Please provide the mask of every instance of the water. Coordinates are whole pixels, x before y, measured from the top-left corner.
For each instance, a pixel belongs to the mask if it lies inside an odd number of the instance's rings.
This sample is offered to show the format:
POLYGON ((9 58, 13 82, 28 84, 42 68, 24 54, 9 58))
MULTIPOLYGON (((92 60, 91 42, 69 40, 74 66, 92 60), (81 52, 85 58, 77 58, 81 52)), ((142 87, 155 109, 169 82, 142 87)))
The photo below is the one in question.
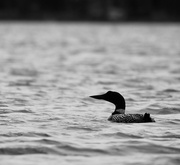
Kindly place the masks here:
POLYGON ((88 165, 95 164, 111 165, 121 164, 126 165, 139 164, 168 165, 180 163, 180 94, 180 29, 179 24, 99 24, 52 23, 25 23, 1 22, 0 27, 0 139, 0 165, 40 165, 59 164, 88 165), (114 109, 110 103, 92 99, 87 96, 104 93, 109 90, 119 91, 125 97, 127 104, 126 113, 150 113, 157 123, 128 124, 112 123, 106 120, 114 109))

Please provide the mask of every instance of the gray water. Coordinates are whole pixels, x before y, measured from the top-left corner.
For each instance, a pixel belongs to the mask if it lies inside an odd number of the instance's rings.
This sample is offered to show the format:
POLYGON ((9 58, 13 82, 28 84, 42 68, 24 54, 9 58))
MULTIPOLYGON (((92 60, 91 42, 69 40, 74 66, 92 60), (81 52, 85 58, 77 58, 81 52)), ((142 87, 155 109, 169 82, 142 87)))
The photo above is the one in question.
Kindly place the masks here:
POLYGON ((0 165, 54 165, 59 164, 64 165, 68 164, 77 165, 110 165, 135 165, 163 165, 180 164, 180 65, 180 24, 109 24, 55 23, 51 22, 47 23, 6 23, 0 22, 0 29, 0 150, 0 165), (90 98, 88 96, 107 92, 109 90, 119 91, 125 98, 127 103, 126 113, 150 113, 157 123, 128 124, 112 123, 106 120, 115 108, 110 103, 90 98))

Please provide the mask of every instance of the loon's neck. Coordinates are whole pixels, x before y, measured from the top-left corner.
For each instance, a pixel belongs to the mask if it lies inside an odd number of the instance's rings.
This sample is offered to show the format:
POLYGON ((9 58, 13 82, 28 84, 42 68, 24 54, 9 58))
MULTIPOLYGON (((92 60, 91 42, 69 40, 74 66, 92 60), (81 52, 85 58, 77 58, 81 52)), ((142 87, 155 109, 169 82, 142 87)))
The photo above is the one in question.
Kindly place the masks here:
POLYGON ((117 110, 121 109, 125 111, 126 107, 126 104, 124 98, 123 99, 123 100, 117 102, 119 103, 114 103, 115 107, 115 110, 117 110))

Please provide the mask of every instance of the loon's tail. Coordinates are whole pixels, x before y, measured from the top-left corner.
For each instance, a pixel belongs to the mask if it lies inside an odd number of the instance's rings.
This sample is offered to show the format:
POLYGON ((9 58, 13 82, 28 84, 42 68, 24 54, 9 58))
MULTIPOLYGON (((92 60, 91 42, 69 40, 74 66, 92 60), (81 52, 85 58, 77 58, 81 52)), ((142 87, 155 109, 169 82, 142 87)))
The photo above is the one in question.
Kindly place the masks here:
POLYGON ((149 113, 145 113, 143 118, 145 122, 154 122, 156 121, 152 118, 151 118, 149 113))

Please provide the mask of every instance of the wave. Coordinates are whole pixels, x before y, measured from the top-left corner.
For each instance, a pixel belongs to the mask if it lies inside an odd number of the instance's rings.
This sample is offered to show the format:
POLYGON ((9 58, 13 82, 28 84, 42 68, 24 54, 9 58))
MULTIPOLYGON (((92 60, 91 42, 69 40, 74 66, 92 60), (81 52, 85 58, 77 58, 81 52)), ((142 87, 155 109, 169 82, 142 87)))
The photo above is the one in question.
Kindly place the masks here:
POLYGON ((28 68, 13 68, 12 70, 11 68, 10 74, 13 76, 23 76, 28 77, 26 76, 33 77, 39 76, 37 75, 39 74, 37 70, 35 70, 28 68))
POLYGON ((56 153, 53 149, 46 147, 14 147, 12 148, 9 147, 5 148, 0 148, 0 155, 17 155, 32 154, 45 154, 52 153, 56 153))
POLYGON ((1 136, 4 137, 50 137, 50 135, 46 133, 42 133, 32 132, 23 133, 25 132, 12 133, 11 132, 4 134, 0 134, 0 138, 1 136))
POLYGON ((180 148, 179 148, 157 144, 150 142, 146 142, 135 140, 129 140, 117 145, 111 146, 109 147, 109 151, 115 155, 121 154, 122 150, 124 151, 122 152, 129 154, 133 154, 137 152, 139 153, 154 154, 176 154, 180 153, 180 148))
POLYGON ((97 128, 93 128, 80 126, 70 126, 66 128, 69 130, 78 130, 91 131, 98 131, 98 129, 97 128))
POLYGON ((13 113, 33 113, 33 111, 29 109, 22 109, 18 110, 10 109, 0 109, 0 114, 4 114, 13 113))
POLYGON ((177 93, 178 92, 179 94, 180 90, 169 88, 167 89, 165 89, 159 92, 159 94, 168 93, 177 93))
MULTIPOLYGON (((24 146, 12 147, 0 148, 0 155, 19 155, 36 154, 48 154, 66 156, 91 156, 104 155, 108 155, 111 153, 108 151, 103 149, 95 148, 91 148, 81 147, 75 146, 71 144, 61 144, 54 146, 56 147, 48 146, 46 145, 48 144, 44 144, 44 146, 37 147, 37 145, 35 146, 24 146)), ((52 141, 50 142, 54 144, 54 142, 52 141)))
POLYGON ((133 138, 137 139, 141 139, 143 137, 136 135, 126 133, 118 132, 116 133, 110 133, 102 134, 103 136, 108 137, 122 138, 122 139, 126 138, 127 139, 128 138, 133 139, 133 138))
POLYGON ((167 107, 162 105, 156 104, 157 103, 153 104, 150 104, 149 106, 142 109, 139 111, 144 113, 147 112, 153 114, 179 114, 180 112, 180 108, 178 107, 171 107, 167 106, 167 107))
POLYGON ((113 156, 117 156, 134 155, 136 152, 144 154, 175 154, 173 155, 180 153, 180 148, 170 146, 166 146, 158 144, 156 144, 153 142, 144 141, 140 140, 124 140, 119 143, 120 142, 110 142, 106 144, 103 148, 100 144, 95 147, 94 146, 89 147, 85 147, 81 145, 78 145, 71 143, 58 142, 53 140, 42 139, 44 140, 37 141, 38 143, 39 145, 33 145, 8 147, 1 147, 0 150, 0 155, 17 155, 38 154, 47 154, 65 156, 89 156, 87 157, 94 156, 107 156, 105 155, 113 156), (40 141, 42 143, 40 144, 39 143, 40 141))

